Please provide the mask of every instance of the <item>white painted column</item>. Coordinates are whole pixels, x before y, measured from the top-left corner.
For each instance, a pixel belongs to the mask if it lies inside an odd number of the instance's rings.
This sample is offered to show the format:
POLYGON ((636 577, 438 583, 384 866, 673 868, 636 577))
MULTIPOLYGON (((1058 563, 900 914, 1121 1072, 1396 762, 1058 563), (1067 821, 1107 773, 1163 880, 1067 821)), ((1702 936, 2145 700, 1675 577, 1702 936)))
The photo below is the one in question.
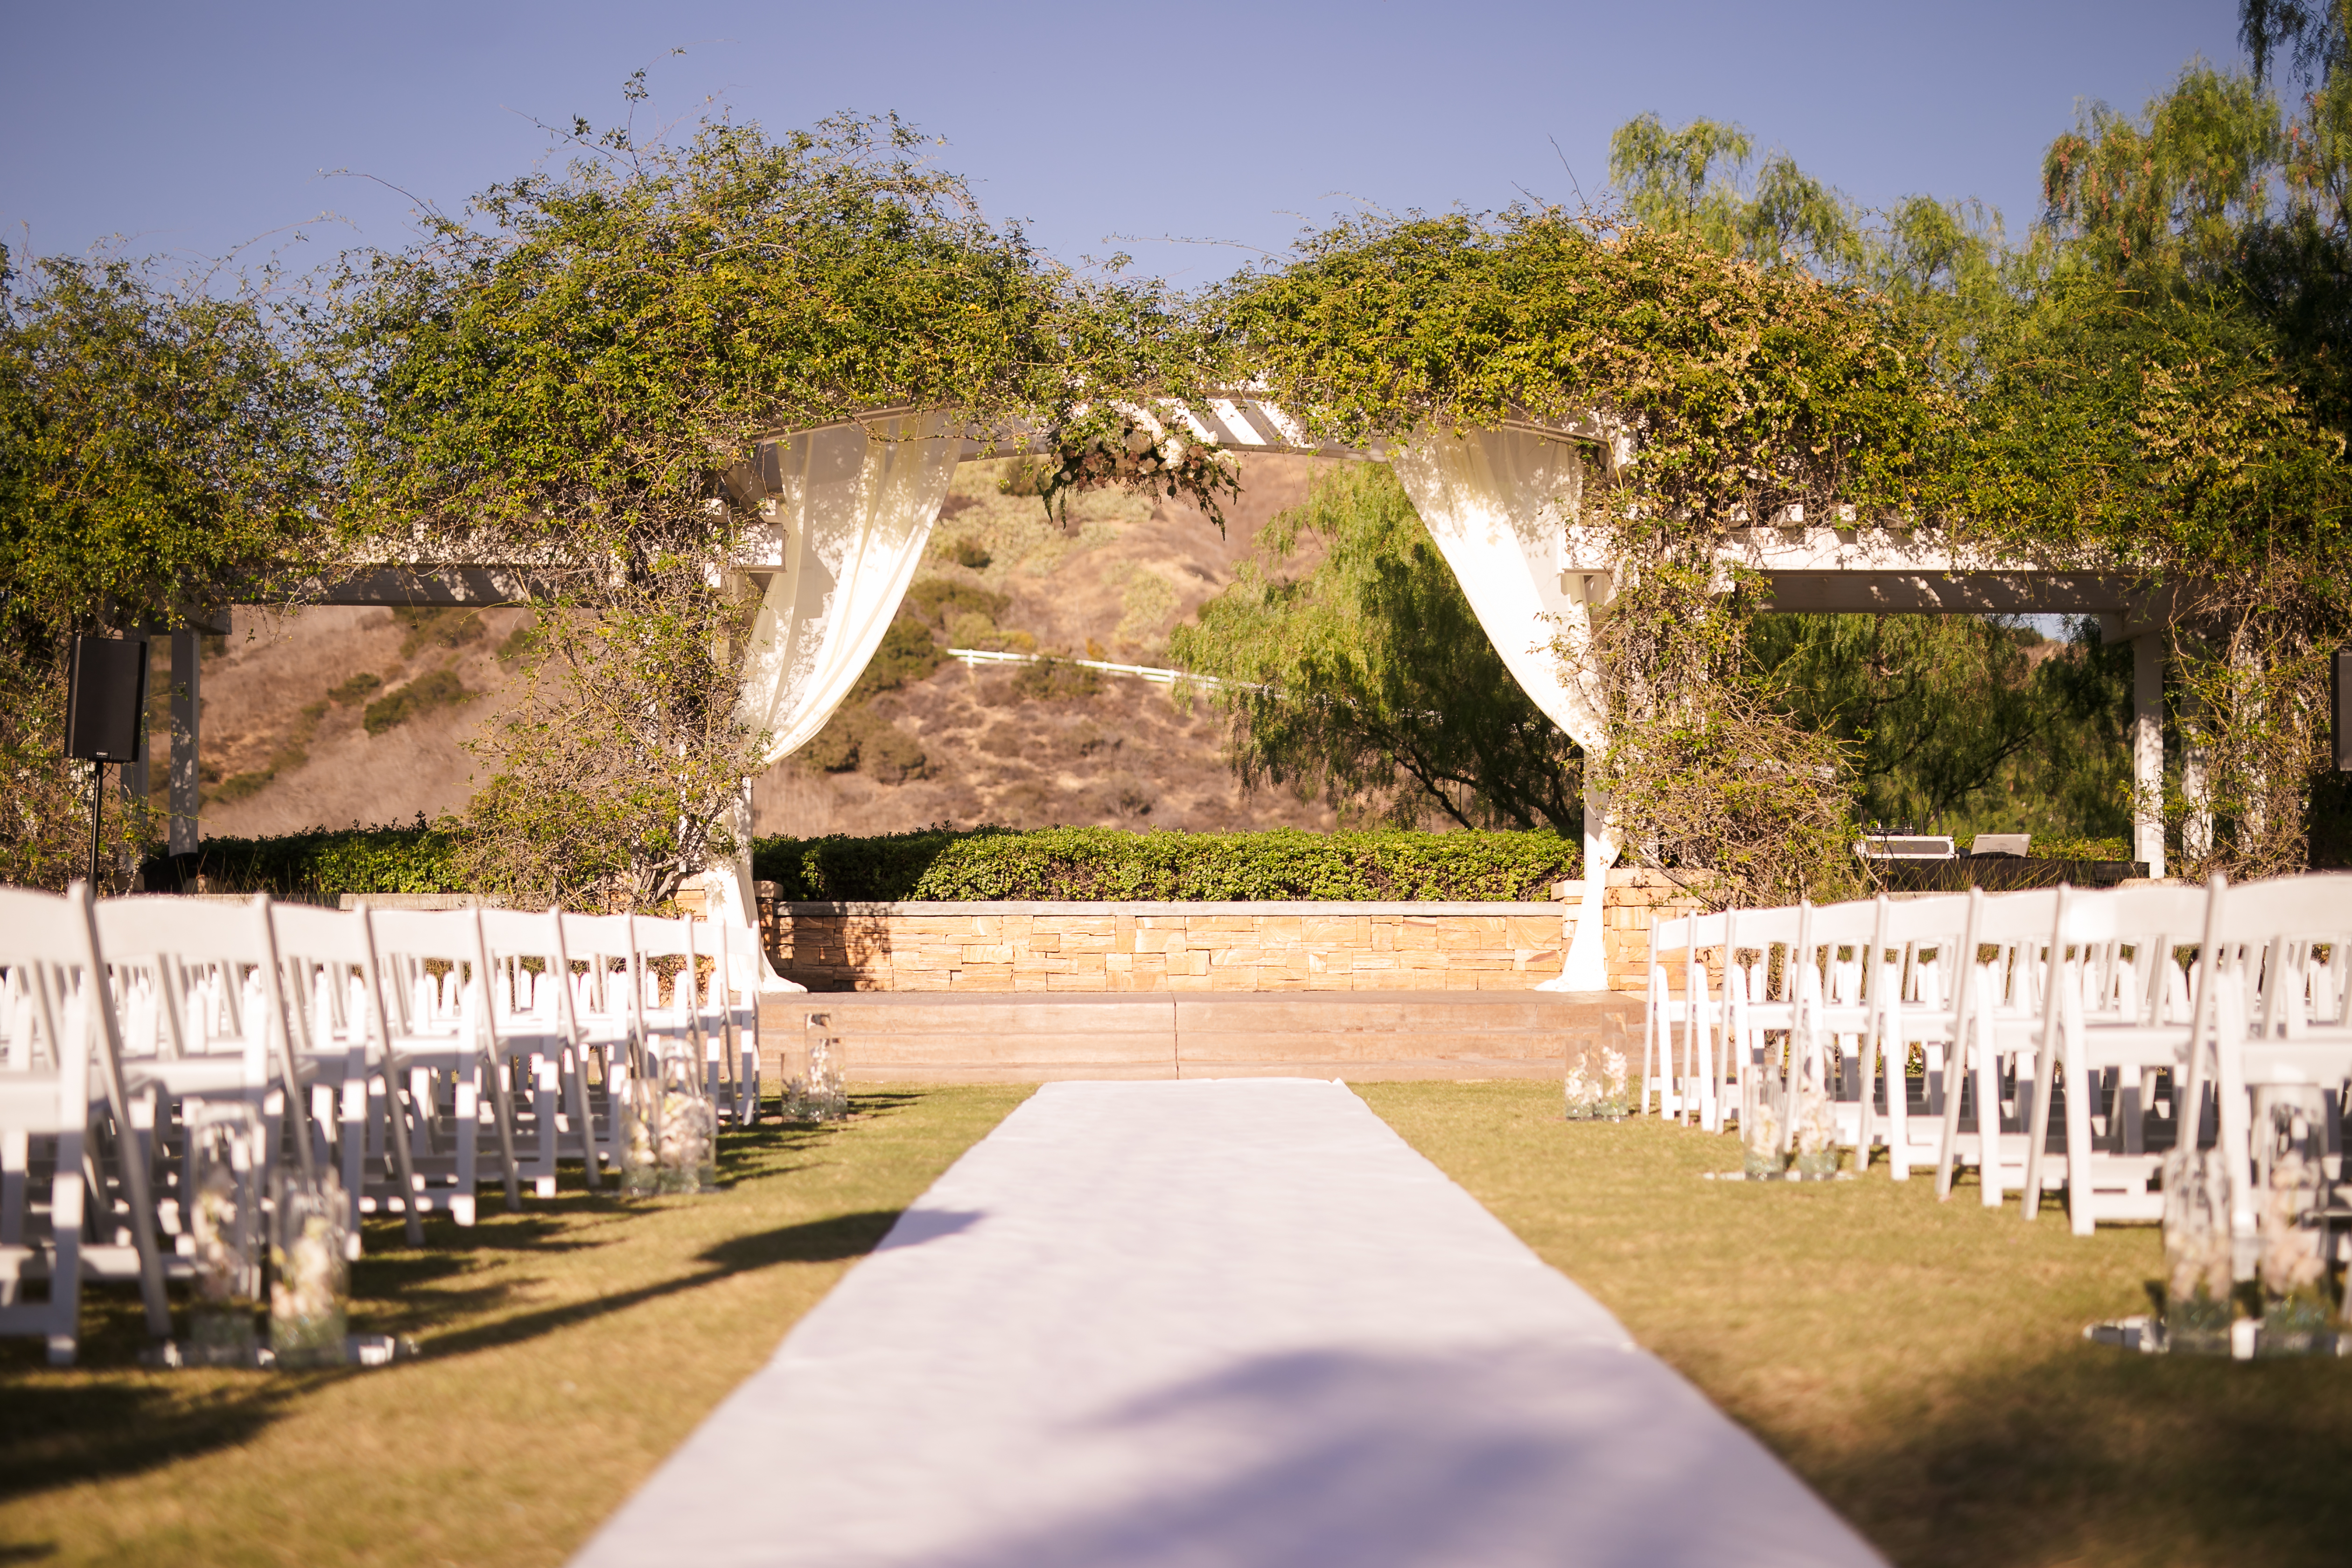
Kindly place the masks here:
POLYGON ((1583 855, 1585 870, 1581 900, 1560 976, 1539 984, 1535 989, 1559 992, 1601 991, 1607 989, 1604 920, 1608 872, 1618 854, 1617 837, 1610 829, 1611 796, 1587 777, 1584 793, 1583 855))
MULTIPOLYGON (((2184 725, 2185 733, 2180 784, 2187 808, 2183 825, 2184 858, 2199 863, 2211 851, 2213 829, 2213 817, 2208 773, 2208 752, 2195 725, 2184 725)), ((2184 690, 2181 701, 2185 718, 2201 719, 2203 705, 2193 690, 2184 690)))
POLYGON ((2149 877, 2166 877, 2162 792, 2164 780, 2162 658, 2161 634, 2147 633, 2133 639, 2133 716, 2130 736, 2134 795, 2132 858, 2146 863, 2149 877))
POLYGON ((198 778, 201 650, 200 634, 192 628, 174 631, 171 637, 171 752, 168 782, 169 832, 168 851, 173 855, 194 852, 199 842, 200 786, 198 778))

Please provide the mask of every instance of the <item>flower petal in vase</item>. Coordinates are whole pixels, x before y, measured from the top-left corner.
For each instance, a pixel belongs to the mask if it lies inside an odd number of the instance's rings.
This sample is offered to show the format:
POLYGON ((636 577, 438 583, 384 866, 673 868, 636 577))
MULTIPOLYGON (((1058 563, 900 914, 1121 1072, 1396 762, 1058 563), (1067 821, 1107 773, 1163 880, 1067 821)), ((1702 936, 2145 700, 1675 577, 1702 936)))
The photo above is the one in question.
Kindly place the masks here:
POLYGON ((272 1248, 273 1280, 270 1292, 270 1346, 278 1366, 290 1368, 341 1364, 349 1360, 348 1295, 348 1205, 337 1174, 328 1170, 310 1182, 282 1175, 275 1184, 275 1238, 272 1248))
POLYGON ((188 1107, 189 1167, 188 1227, 194 1249, 190 1331, 184 1358, 188 1364, 250 1367, 257 1364, 259 1344, 257 1319, 260 1305, 259 1207, 256 1187, 261 1144, 259 1122, 250 1107, 240 1104, 219 1106, 197 1102, 188 1107))

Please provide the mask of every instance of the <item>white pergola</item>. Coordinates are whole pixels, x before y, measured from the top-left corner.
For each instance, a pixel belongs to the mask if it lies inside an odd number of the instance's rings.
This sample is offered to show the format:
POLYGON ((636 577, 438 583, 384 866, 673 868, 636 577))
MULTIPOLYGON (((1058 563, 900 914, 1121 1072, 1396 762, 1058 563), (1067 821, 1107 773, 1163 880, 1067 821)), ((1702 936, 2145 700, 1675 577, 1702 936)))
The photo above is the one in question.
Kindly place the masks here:
MULTIPOLYGON (((790 751, 820 729, 879 644, 927 543, 956 463, 1045 451, 1039 431, 973 432, 909 410, 889 410, 813 429, 774 432, 724 479, 730 500, 752 521, 729 569, 743 574, 764 599, 745 708, 790 751)), ((1241 392, 1159 417, 1129 409, 1147 427, 1235 454, 1286 454, 1391 462, 1507 667, 1541 709, 1588 751, 1601 743, 1603 720, 1576 656, 1612 596, 1616 567, 1598 541, 1564 521, 1558 499, 1580 485, 1585 463, 1626 461, 1629 447, 1598 420, 1568 426, 1512 420, 1495 429, 1415 437, 1358 448, 1308 439, 1300 424, 1265 398, 1241 392)), ((2107 637, 2134 644, 2134 858, 2164 875, 2163 823, 2153 808, 2163 782, 2161 637, 2168 606, 2135 591, 2126 576, 1961 558, 1933 536, 1792 512, 1730 535, 1722 557, 1760 576, 1770 610, 1816 613, 2060 614, 2097 616, 2107 637)), ((541 580, 529 565, 390 561, 352 574, 306 603, 402 607, 523 605, 543 597, 541 580)), ((196 632, 174 633, 171 849, 196 847, 198 711, 196 632)), ((1601 990, 1600 902, 1616 847, 1606 799, 1588 786, 1584 904, 1559 988, 1601 990)))

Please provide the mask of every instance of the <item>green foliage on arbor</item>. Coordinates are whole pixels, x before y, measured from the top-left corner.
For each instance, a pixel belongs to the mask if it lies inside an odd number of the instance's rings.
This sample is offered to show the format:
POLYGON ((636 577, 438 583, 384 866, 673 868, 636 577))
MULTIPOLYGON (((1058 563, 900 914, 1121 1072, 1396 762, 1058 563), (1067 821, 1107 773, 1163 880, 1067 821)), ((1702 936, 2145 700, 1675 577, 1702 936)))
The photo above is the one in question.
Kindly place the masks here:
POLYGON ((1638 461, 1593 464, 1585 489, 1585 521, 1612 526, 1635 520, 1680 536, 1777 517, 1790 504, 1856 505, 1871 512, 1908 512, 1917 505, 1928 447, 1951 402, 1929 374, 1918 338, 1902 320, 1799 269, 1768 267, 1719 253, 1694 235, 1548 208, 1517 208, 1488 216, 1366 217, 1307 235, 1281 269, 1247 272, 1204 305, 1208 327, 1245 354, 1276 400, 1315 431, 1353 443, 1403 436, 1423 426, 1483 426, 1522 416, 1572 426, 1594 419, 1635 437, 1638 461))
POLYGON ((1517 685, 1393 475, 1382 465, 1338 467, 1318 476, 1307 501, 1271 521, 1236 583, 1171 636, 1171 655, 1183 668, 1224 683, 1212 697, 1233 718, 1232 757, 1243 780, 1328 797, 1345 818, 1412 825, 1434 811, 1464 826, 1580 832, 1582 814, 1580 754, 1517 685))
POLYGON ((1261 900, 1549 901, 1553 882, 1580 875, 1580 847, 1551 833, 1271 832, 1212 834, 1065 827, 1030 832, 935 829, 869 837, 768 838, 753 845, 754 875, 777 883, 783 900, 804 901, 1036 900, 1046 901, 1256 901, 1261 900))

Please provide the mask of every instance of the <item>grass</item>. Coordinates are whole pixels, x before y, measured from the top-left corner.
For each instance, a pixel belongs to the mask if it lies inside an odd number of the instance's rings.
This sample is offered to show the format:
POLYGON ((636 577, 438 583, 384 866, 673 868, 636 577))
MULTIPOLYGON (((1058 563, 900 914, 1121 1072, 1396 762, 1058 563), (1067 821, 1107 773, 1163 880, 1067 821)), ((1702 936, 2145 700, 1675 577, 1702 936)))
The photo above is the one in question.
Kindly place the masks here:
POLYGON ((287 1374, 142 1371, 135 1296, 108 1290, 86 1300, 83 1365, 61 1372, 43 1367, 38 1341, 0 1341, 0 1563, 314 1563, 516 1565, 562 1563, 887 1229, 898 1212, 1029 1092, 1016 1087, 860 1092, 851 1123, 822 1129, 766 1126, 722 1138, 722 1194, 630 1204, 573 1187, 468 1230, 432 1223, 424 1251, 403 1248, 398 1224, 371 1224, 353 1284, 355 1329, 415 1335, 424 1354, 388 1369, 287 1374))
POLYGON ((2104 1228, 2088 1239, 2070 1236, 2061 1205, 2027 1226, 2014 1201, 1992 1212, 1969 1184, 1938 1205, 1931 1177, 1896 1185, 1879 1164, 1864 1180, 1797 1187, 1706 1182, 1700 1173, 1738 1167, 1733 1141, 1654 1121, 1568 1124, 1554 1083, 1359 1085, 1372 1109, 1531 1246, 1604 1303, 1637 1338, 1773 1449, 1895 1563, 1914 1568, 1964 1564, 2344 1563, 2352 1560, 2352 1366, 2340 1362, 2217 1363, 2132 1355, 2083 1342, 2084 1322, 2147 1310, 2162 1252, 2154 1226, 2104 1228))

